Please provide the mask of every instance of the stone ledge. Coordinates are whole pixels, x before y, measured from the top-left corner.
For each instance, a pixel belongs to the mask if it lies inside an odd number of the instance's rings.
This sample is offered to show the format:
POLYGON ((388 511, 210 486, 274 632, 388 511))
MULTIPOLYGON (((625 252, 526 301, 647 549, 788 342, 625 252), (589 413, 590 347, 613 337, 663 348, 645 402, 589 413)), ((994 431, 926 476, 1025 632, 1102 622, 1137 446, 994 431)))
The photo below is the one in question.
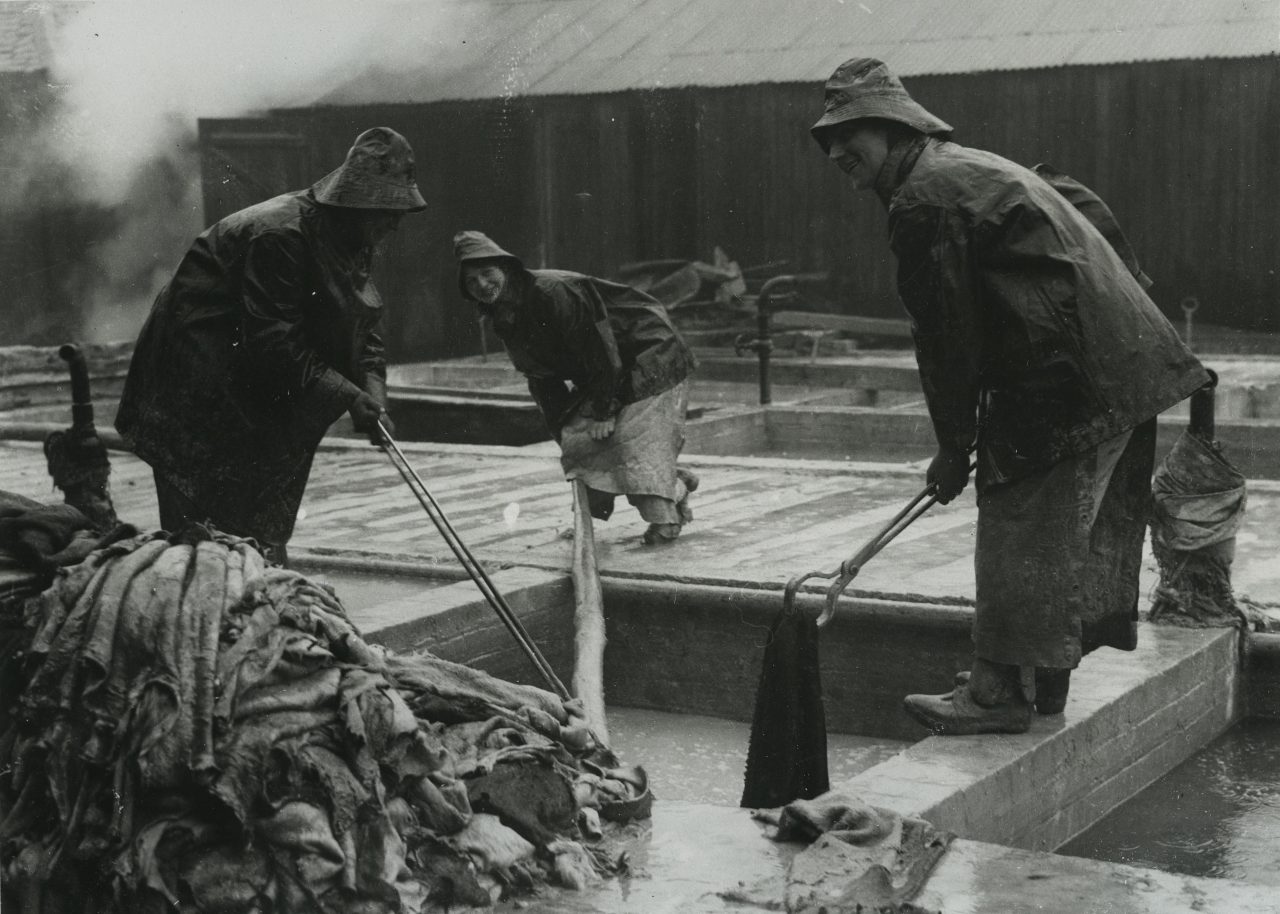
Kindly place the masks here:
MULTIPOLYGON (((354 620, 368 641, 402 652, 426 649, 445 660, 462 663, 512 682, 548 687, 473 582, 468 579, 428 590, 426 599, 404 598, 366 608, 354 620)), ((572 674, 573 616, 573 588, 569 575, 522 567, 501 570, 489 574, 492 582, 563 682, 572 674)))
POLYGON ((1189 630, 1142 624, 1139 649, 1131 653, 1105 651, 1086 659, 1073 676, 1072 695, 1063 716, 1035 717, 1027 734, 929 738, 837 787, 870 803, 928 820, 968 838, 1042 849, 1060 846, 1224 731, 1239 716, 1237 638, 1235 630, 1189 630))

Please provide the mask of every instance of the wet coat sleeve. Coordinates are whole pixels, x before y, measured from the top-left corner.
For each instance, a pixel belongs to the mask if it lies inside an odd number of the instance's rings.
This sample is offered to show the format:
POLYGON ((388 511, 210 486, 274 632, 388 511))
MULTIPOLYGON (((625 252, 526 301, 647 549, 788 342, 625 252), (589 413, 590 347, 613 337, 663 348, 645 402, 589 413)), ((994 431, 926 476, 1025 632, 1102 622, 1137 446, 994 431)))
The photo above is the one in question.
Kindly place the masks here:
MULTIPOLYGON (((246 251, 241 292, 244 305, 240 344, 244 348, 243 358, 256 382, 264 386, 267 396, 287 401, 294 410, 327 425, 343 413, 360 392, 360 388, 322 360, 308 339, 305 327, 308 299, 303 279, 309 257, 302 239, 286 233, 268 232, 254 239, 246 251)), ((366 358, 381 359, 380 352, 371 356, 366 348, 366 358)))
POLYGON ((562 379, 530 376, 527 380, 530 393, 543 414, 546 424, 554 439, 559 442, 561 431, 570 418, 574 410, 582 401, 582 396, 571 392, 562 379))
POLYGON ((551 289, 552 307, 565 345, 573 346, 581 365, 580 374, 572 380, 582 396, 581 414, 586 417, 601 420, 616 416, 621 407, 618 391, 623 372, 622 360, 603 300, 590 285, 583 283, 559 283, 551 289))
POLYGON ((980 305, 972 259, 972 234, 962 216, 939 206, 920 205, 895 210, 890 227, 891 244, 899 263, 898 276, 899 293, 911 320, 921 382, 939 446, 962 450, 972 448, 976 438, 982 344, 980 305))
POLYGON ((366 336, 358 364, 363 380, 363 389, 374 398, 385 411, 387 406, 385 347, 380 334, 372 329, 366 336))

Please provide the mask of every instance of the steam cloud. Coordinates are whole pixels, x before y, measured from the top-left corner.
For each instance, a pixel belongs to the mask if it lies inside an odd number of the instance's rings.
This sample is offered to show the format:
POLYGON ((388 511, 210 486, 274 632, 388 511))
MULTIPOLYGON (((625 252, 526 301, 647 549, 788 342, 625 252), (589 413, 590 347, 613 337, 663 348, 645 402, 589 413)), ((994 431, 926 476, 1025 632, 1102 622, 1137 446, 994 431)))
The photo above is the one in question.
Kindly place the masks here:
POLYGON ((165 282, 191 239, 203 229, 196 134, 196 118, 246 116, 271 108, 308 105, 367 69, 394 73, 451 57, 486 11, 484 2, 338 2, 331 0, 180 2, 173 0, 100 0, 94 3, 34 5, 59 26, 49 31, 53 54, 50 76, 55 103, 50 113, 22 112, 18 120, 28 128, 0 140, 8 180, 0 190, 0 204, 9 219, 37 208, 63 222, 71 236, 88 238, 80 253, 68 242, 66 259, 52 266, 76 313, 42 332, 100 341, 133 338, 158 288, 165 282))

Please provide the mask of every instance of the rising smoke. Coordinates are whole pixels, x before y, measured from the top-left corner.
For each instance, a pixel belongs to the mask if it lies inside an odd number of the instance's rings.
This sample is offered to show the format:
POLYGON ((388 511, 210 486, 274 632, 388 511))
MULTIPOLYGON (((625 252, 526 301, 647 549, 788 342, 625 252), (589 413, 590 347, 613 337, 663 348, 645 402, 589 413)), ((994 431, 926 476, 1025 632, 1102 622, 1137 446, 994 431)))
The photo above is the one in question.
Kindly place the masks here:
POLYGON ((24 288, 36 300, 4 333, 0 343, 51 342, 70 336, 93 341, 132 339, 153 299, 193 237, 203 229, 196 119, 251 115, 273 108, 309 105, 372 67, 387 75, 449 57, 486 10, 486 0, 419 0, 415 2, 334 2, 330 0, 279 0, 247 2, 177 2, 170 0, 100 0, 90 3, 23 4, 43 17, 52 53, 46 87, 19 100, 32 110, 17 110, 0 140, 6 180, 0 183, 0 207, 11 224, 35 225, 59 237, 25 257, 24 288), (55 287, 68 313, 50 314, 48 289, 55 287))

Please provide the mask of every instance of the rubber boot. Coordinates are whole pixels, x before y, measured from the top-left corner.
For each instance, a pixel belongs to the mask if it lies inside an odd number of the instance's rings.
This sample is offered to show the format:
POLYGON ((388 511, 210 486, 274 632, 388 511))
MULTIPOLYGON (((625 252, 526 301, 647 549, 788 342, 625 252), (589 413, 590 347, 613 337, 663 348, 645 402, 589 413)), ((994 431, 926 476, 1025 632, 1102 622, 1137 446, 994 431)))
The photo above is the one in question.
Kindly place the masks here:
POLYGON ((938 735, 970 735, 988 733, 1023 733, 1030 727, 1031 706, 1023 694, 1018 667, 975 658, 974 669, 968 680, 945 695, 908 695, 904 701, 904 707, 908 714, 938 735))

